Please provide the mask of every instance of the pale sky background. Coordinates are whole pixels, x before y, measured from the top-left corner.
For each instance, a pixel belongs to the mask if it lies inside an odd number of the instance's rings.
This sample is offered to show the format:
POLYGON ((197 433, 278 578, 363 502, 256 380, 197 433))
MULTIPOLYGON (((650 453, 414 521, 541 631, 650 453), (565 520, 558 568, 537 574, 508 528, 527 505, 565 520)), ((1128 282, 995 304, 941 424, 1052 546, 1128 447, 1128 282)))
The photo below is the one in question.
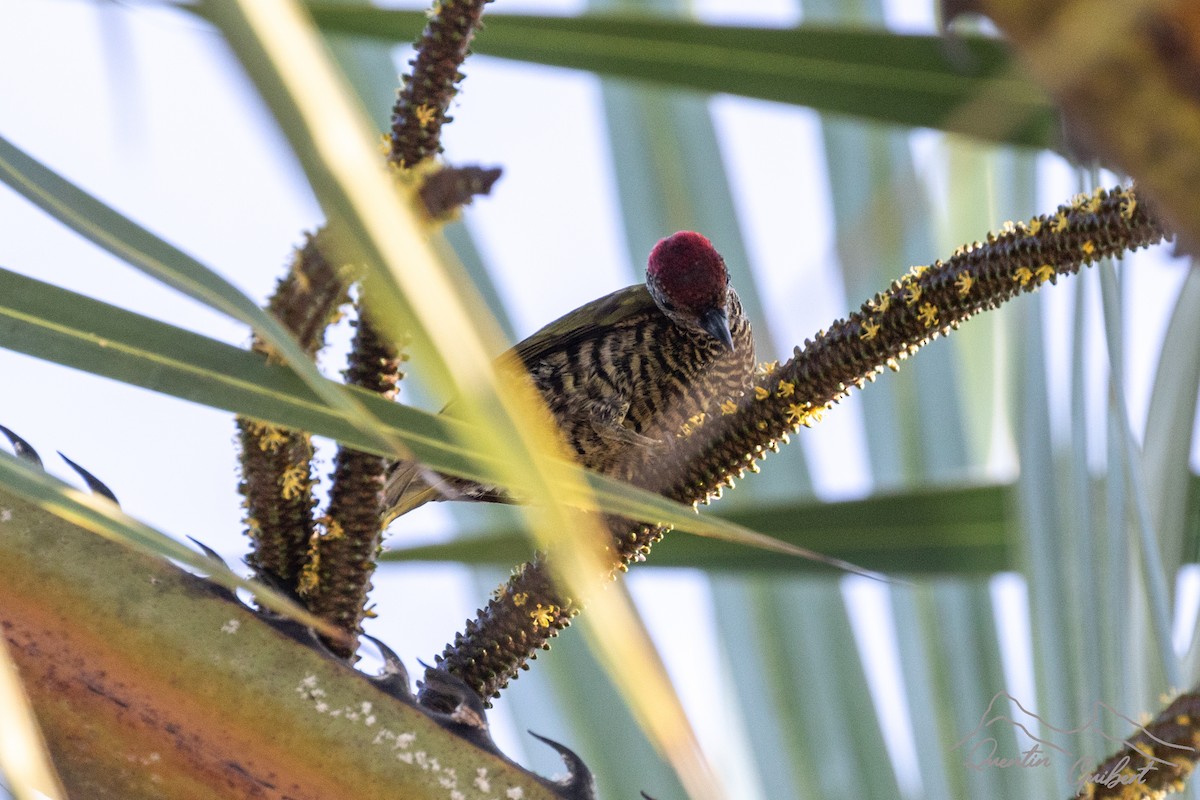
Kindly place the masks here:
MULTIPOLYGON (((323 218, 287 146, 217 34, 187 15, 140 2, 121 7, 77 0, 0 0, 0 134, 159 235, 214 267, 256 299, 266 298, 301 232, 319 226, 323 218)), ((626 257, 595 78, 475 56, 445 141, 450 160, 502 164, 506 172, 493 197, 476 202, 466 216, 496 276, 521 338, 573 307, 639 279, 641 268, 626 257), (513 114, 514 98, 524 98, 525 113, 513 114), (576 187, 562 203, 560 186, 576 187)), ((237 564, 244 555, 231 416, 0 350, 0 421, 38 447, 52 472, 77 482, 53 454, 59 449, 109 483, 127 512, 176 537, 195 536, 237 564)), ((800 342, 862 299, 841 297, 839 281, 821 279, 837 266, 816 115, 808 110, 720 96, 710 102, 735 190, 743 232, 779 341, 800 342), (782 197, 778 187, 798 183, 812 189, 782 197), (800 219, 807 235, 794 235, 800 219)), ((141 275, 74 235, 7 189, 0 186, 0 265, 235 344, 246 344, 246 330, 141 275)), ((712 754, 728 747, 724 732, 740 724, 710 690, 722 683, 706 585, 687 572, 638 568, 628 579, 712 754)), ((431 659, 481 601, 458 567, 387 568, 376 581, 380 618, 368 627, 416 670, 416 658, 431 659)), ((1182 270, 1159 253, 1137 261, 1153 278, 1134 282, 1129 312, 1130 407, 1140 432, 1154 357, 1182 270)), ((807 459, 838 466, 813 471, 820 495, 833 500, 869 492, 857 394, 804 435, 807 459)), ((859 639, 881 669, 872 678, 878 695, 896 694, 886 605, 880 586, 847 580, 859 639)), ((714 20, 786 25, 798 19, 791 2, 697 2, 701 16, 714 20)), ((889 24, 906 31, 930 31, 933 23, 928 4, 914 0, 887 2, 889 24)), ((1062 160, 1045 155, 1042 213, 1076 191, 1062 160)), ((916 163, 933 186, 938 181, 937 134, 918 131, 911 138, 916 163)), ((505 723, 502 702, 493 720, 501 747, 520 760, 530 741, 505 723)), ((1065 325, 1072 293, 1047 290, 1048 326, 1065 325)), ((405 522, 434 536, 448 518, 441 509, 428 506, 405 522)), ((1102 423, 1103 350, 1089 356, 1097 361, 1089 416, 1102 423)), ((504 1, 495 11, 577 10, 580 4, 504 1)), ((1012 449, 999 441, 991 465, 993 479, 1013 475, 1012 449)), ((720 762, 733 787, 750 779, 737 751, 720 762)), ((1019 608, 1024 588, 1012 576, 996 580, 996 592, 1019 608)), ((1010 671, 1015 685, 1030 685, 1032 669, 1018 656, 1010 671)), ((914 745, 900 733, 892 744, 901 763, 914 745)), ((1067 353, 1051 351, 1048 370, 1065 370, 1067 353)), ((891 722, 903 729, 903 708, 891 722)))

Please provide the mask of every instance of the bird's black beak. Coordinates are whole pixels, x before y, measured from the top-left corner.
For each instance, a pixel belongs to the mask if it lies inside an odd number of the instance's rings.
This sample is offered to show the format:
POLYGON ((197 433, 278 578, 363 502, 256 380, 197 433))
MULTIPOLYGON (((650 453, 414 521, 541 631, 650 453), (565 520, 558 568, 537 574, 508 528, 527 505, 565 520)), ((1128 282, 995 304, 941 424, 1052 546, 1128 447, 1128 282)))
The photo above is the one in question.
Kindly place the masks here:
POLYGON ((712 308, 700 317, 699 322, 701 327, 730 351, 734 351, 735 349, 728 323, 727 314, 724 308, 712 308))

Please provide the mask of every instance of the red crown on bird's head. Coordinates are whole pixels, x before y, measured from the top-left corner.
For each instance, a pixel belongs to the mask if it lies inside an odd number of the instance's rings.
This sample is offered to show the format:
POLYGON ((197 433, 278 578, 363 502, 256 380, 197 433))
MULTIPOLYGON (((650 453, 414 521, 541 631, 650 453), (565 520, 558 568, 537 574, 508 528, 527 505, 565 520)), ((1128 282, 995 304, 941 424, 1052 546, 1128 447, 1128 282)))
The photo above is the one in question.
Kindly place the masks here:
POLYGON ((728 273, 723 259, 704 235, 690 231, 680 231, 659 241, 650 253, 647 270, 647 283, 655 294, 677 308, 699 313, 707 309, 724 307, 728 282, 728 273))

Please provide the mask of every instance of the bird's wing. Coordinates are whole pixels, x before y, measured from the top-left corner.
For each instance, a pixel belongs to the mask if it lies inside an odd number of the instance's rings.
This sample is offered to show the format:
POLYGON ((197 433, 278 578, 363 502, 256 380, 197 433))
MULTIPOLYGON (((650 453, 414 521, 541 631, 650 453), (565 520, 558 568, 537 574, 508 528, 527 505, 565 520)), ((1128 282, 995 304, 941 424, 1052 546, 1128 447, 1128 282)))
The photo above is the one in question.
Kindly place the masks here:
MULTIPOLYGON (((499 365, 531 369, 553 352, 576 347, 579 343, 599 335, 622 323, 634 323, 648 314, 659 313, 645 286, 640 284, 621 289, 572 311, 545 326, 497 358, 499 365)), ((418 463, 400 460, 391 464, 388 471, 386 495, 389 508, 388 521, 432 499, 440 499, 442 493, 430 487, 425 468, 418 463)), ((459 403, 451 401, 440 412, 454 417, 459 403)))
POLYGON ((630 322, 643 315, 657 312, 657 307, 644 284, 638 284, 614 292, 575 309, 540 329, 514 347, 504 356, 515 355, 527 366, 533 366, 549 352, 573 348, 580 342, 585 341, 610 329, 619 323, 630 322))

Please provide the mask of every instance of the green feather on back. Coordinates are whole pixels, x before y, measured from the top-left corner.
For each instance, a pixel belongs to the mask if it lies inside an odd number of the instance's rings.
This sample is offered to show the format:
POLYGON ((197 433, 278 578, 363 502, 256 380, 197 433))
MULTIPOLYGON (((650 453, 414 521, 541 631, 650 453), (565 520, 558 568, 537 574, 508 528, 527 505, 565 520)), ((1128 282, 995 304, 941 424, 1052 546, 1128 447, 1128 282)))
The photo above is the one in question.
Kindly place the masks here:
POLYGON ((612 292, 560 317, 544 326, 503 355, 502 360, 513 353, 526 365, 534 364, 551 351, 569 350, 619 324, 624 325, 637 322, 648 315, 662 315, 643 283, 612 292))

